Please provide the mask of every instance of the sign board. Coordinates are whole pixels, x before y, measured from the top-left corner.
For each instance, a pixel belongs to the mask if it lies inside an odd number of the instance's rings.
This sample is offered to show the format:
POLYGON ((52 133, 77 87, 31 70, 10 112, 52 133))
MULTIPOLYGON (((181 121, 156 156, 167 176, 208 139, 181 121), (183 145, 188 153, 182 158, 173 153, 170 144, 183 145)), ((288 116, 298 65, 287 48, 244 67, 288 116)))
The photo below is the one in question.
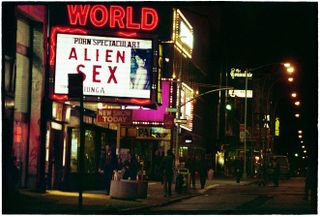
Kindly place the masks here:
POLYGON ((183 52, 185 54, 190 58, 192 57, 193 45, 193 39, 194 37, 193 32, 193 28, 191 25, 179 9, 175 9, 174 11, 173 22, 173 39, 175 43, 183 52))
POLYGON ((98 123, 115 123, 126 124, 130 124, 132 121, 132 110, 128 110, 112 109, 98 109, 97 112, 97 118, 96 118, 98 123))
POLYGON ((109 97, 124 97, 133 98, 150 99, 151 95, 153 60, 153 41, 150 39, 144 39, 124 38, 100 36, 75 34, 57 33, 56 38, 55 55, 54 94, 68 94, 68 74, 73 74, 80 73, 84 75, 83 90, 84 96, 109 97))
POLYGON ((83 96, 83 76, 82 78, 81 74, 69 74, 68 77, 68 93, 69 97, 74 98, 78 98, 83 96))
POLYGON ((81 5, 81 4, 71 4, 67 6, 68 16, 70 25, 78 26, 88 26, 92 25, 96 28, 109 29, 132 30, 137 31, 137 30, 150 31, 154 30, 157 26, 159 21, 158 13, 155 9, 148 7, 142 7, 139 12, 132 6, 128 6, 124 7, 119 5, 111 5, 107 6, 102 4, 98 4, 94 5, 88 4, 81 5))
POLYGON ((166 114, 165 113, 163 122, 164 124, 164 128, 169 129, 173 128, 174 124, 174 116, 171 114, 166 114))
POLYGON ((276 117, 275 124, 275 136, 279 136, 280 134, 280 121, 279 117, 276 117))
POLYGON ((178 112, 178 109, 176 108, 166 108, 166 112, 170 113, 174 113, 178 112))
POLYGON ((243 73, 242 70, 238 69, 232 68, 230 74, 231 78, 234 79, 235 77, 239 77, 246 78, 244 77, 251 78, 252 78, 253 74, 249 72, 246 73, 245 70, 243 73))
MULTIPOLYGON (((230 97, 234 97, 245 98, 245 90, 228 90, 228 93, 230 97)), ((253 96, 253 91, 251 90, 247 90, 247 98, 252 98, 253 96)))
POLYGON ((187 122, 187 119, 174 119, 174 123, 181 124, 187 124, 188 120, 187 122))
POLYGON ((194 96, 194 92, 193 89, 184 83, 182 83, 181 95, 180 99, 181 99, 181 108, 180 107, 181 117, 178 119, 183 120, 184 118, 187 122, 184 121, 180 122, 183 129, 190 131, 192 131, 193 127, 193 115, 194 101, 190 101, 192 100, 194 96))
POLYGON ((140 127, 138 128, 137 129, 137 134, 136 138, 139 139, 143 139, 160 140, 170 140, 171 138, 171 131, 170 129, 166 129, 159 127, 140 127))

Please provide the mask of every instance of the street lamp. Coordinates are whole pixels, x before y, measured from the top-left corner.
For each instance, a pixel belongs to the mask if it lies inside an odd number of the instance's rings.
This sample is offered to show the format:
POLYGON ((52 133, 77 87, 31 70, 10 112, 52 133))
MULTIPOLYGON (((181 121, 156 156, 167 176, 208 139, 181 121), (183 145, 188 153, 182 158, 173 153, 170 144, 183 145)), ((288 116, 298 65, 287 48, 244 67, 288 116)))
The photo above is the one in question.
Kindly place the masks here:
POLYGON ((297 93, 295 92, 294 91, 291 95, 292 98, 296 98, 297 97, 297 93))
POLYGON ((299 112, 298 114, 297 112, 295 115, 296 118, 299 118, 300 116, 299 112))
MULTIPOLYGON (((244 158, 243 175, 243 179, 246 179, 247 177, 247 173, 246 169, 247 169, 246 163, 247 159, 246 160, 247 142, 247 98, 248 78, 248 72, 252 73, 253 72, 271 65, 279 65, 279 64, 285 67, 290 76, 294 71, 294 67, 292 67, 290 63, 269 63, 271 64, 267 64, 259 66, 254 68, 248 69, 245 70, 245 76, 244 74, 245 80, 245 97, 244 118, 244 142, 244 158)), ((273 86, 279 79, 277 79, 271 86, 268 91, 267 101, 269 104, 269 101, 270 91, 273 86)), ((293 77, 288 78, 289 82, 293 82, 293 77)))
POLYGON ((295 101, 294 105, 295 104, 297 106, 301 105, 300 104, 300 101, 295 101))

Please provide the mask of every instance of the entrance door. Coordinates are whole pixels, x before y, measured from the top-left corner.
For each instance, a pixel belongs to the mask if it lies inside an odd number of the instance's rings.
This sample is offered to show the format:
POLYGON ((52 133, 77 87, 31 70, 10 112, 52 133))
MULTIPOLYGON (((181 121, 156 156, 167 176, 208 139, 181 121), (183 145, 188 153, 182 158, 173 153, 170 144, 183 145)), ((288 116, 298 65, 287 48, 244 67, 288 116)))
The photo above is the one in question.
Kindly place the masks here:
POLYGON ((63 171, 63 163, 62 165, 63 157, 63 131, 54 129, 51 129, 50 144, 49 164, 48 185, 49 188, 60 188, 62 183, 63 171))

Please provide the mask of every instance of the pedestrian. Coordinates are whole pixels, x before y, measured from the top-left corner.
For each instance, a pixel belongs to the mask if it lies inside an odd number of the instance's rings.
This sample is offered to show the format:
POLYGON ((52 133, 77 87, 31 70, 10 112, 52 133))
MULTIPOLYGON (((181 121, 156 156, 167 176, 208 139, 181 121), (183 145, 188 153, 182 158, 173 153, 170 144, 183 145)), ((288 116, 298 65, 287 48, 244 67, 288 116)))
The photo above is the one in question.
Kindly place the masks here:
POLYGON ((202 155, 199 161, 199 168, 198 168, 200 179, 200 183, 201 189, 205 189, 204 188, 206 182, 207 174, 207 164, 204 157, 202 155))
POLYGON ((110 145, 107 144, 105 147, 105 155, 103 158, 103 170, 104 182, 107 196, 110 192, 110 186, 112 178, 113 171, 115 167, 115 157, 110 146, 110 145))
POLYGON ((171 196, 171 188, 173 179, 174 167, 174 156, 171 149, 170 148, 167 152, 167 155, 162 159, 161 166, 162 173, 163 177, 164 191, 165 197, 167 196, 171 196))
POLYGON ((135 180, 136 180, 138 169, 137 161, 135 157, 134 157, 129 151, 127 160, 125 161, 123 166, 125 171, 123 177, 124 179, 135 180))
POLYGON ((186 162, 186 168, 189 170, 191 182, 191 186, 194 190, 196 188, 195 185, 195 160, 194 156, 192 156, 188 158, 186 162))
POLYGON ((237 183, 240 183, 240 181, 242 173, 242 168, 241 166, 242 164, 240 160, 235 160, 234 163, 235 163, 235 167, 233 168, 235 168, 234 173, 236 180, 237 183))

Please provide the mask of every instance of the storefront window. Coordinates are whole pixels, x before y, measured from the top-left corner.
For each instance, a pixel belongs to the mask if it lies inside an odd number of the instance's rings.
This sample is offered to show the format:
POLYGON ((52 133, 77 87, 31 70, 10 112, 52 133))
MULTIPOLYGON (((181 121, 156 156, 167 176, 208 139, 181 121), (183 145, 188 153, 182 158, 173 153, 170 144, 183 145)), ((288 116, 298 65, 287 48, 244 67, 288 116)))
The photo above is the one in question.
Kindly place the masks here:
POLYGON ((95 132, 91 130, 86 130, 85 133, 85 172, 88 173, 95 173, 96 169, 96 163, 95 144, 94 140, 95 136, 95 132))
POLYGON ((70 171, 73 172, 77 172, 78 155, 77 154, 78 148, 80 144, 79 139, 79 130, 77 129, 72 129, 71 144, 71 154, 70 167, 70 171))

